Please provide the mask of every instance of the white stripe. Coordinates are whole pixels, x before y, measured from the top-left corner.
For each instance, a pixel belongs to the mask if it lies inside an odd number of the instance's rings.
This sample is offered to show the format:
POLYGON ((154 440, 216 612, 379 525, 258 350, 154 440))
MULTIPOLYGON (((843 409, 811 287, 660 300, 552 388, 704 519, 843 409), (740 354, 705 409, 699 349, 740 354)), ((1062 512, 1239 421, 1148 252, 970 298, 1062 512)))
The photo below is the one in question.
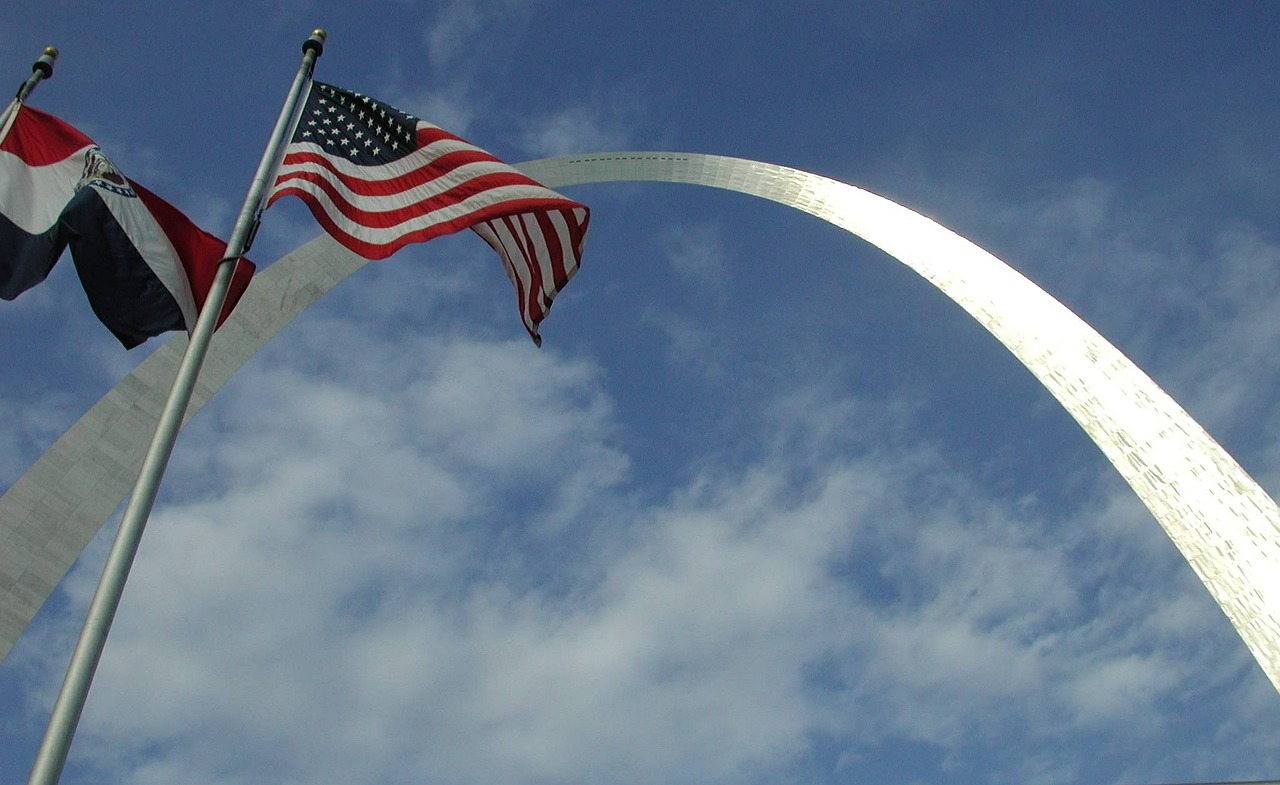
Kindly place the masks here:
MULTIPOLYGON (((355 163, 327 150, 318 143, 308 142, 293 142, 286 148, 285 156, 310 153, 326 158, 336 170, 350 177, 371 181, 385 181, 410 173, 447 154, 455 152, 476 152, 492 158, 491 154, 466 142, 449 139, 432 142, 388 163, 375 165, 364 165, 355 163)), ((493 171, 522 175, 513 167, 496 160, 487 160, 465 165, 466 166, 481 165, 495 167, 493 171)))
POLYGON ((100 188, 95 189, 140 254, 148 267, 175 299, 181 311, 188 330, 193 329, 197 314, 196 305, 185 270, 182 265, 177 251, 160 225, 144 203, 138 197, 128 197, 100 188))
MULTIPOLYGON (((292 186, 316 197, 325 213, 335 224, 354 237, 375 245, 388 245, 394 243, 400 236, 470 216, 482 209, 510 200, 540 197, 541 188, 532 188, 528 186, 507 186, 488 190, 456 204, 412 216, 404 222, 390 227, 378 228, 357 224, 338 211, 328 196, 318 185, 305 181, 294 181, 292 186)), ((402 209, 406 203, 396 204, 396 209, 402 209)), ((369 200, 363 200, 357 205, 364 205, 369 200)))
POLYGON ((496 235, 493 228, 489 222, 480 222, 471 227, 474 231, 492 247, 502 260, 504 269, 508 277, 514 285, 519 285, 515 275, 507 260, 505 251, 501 247, 501 241, 496 235))
MULTIPOLYGON (((548 216, 555 231, 562 253, 566 276, 566 280, 572 278, 577 270, 578 264, 577 251, 572 242, 567 220, 561 211, 549 211, 548 216)), ((581 211, 573 210, 578 222, 582 218, 576 214, 581 211)))
POLYGON ((85 153, 90 145, 61 161, 43 166, 31 166, 13 153, 0 150, 0 211, 21 229, 32 234, 42 234, 55 224, 63 209, 74 194, 75 188, 83 173, 85 153))
MULTIPOLYGON (((589 211, 584 206, 577 206, 570 209, 573 216, 574 224, 579 227, 583 226, 589 215, 589 211)), ((585 231, 580 234, 577 245, 571 244, 572 252, 576 260, 582 252, 586 237, 585 231)))
POLYGON ((508 274, 517 290, 521 317, 529 330, 535 329, 526 305, 528 294, 532 288, 530 273, 524 262, 524 258, 519 249, 519 245, 506 226, 504 220, 496 219, 492 221, 479 223, 472 228, 484 238, 498 242, 499 248, 495 248, 502 259, 508 274))
MULTIPOLYGON (((283 164, 279 169, 272 193, 289 187, 295 181, 279 179, 294 174, 315 174, 331 184, 341 198, 368 211, 383 212, 401 208, 408 205, 429 201, 454 188, 482 176, 503 173, 522 175, 495 167, 491 162, 481 162, 462 166, 410 188, 384 195, 359 195, 319 163, 307 161, 283 164)), ((523 183, 520 187, 529 188, 529 197, 565 200, 562 196, 551 190, 533 183, 523 183)), ((351 177, 368 181, 360 172, 355 172, 351 177)), ((498 187, 510 188, 516 185, 498 187)), ((413 167, 410 172, 421 167, 413 167)))
POLYGON ((530 251, 542 274, 542 288, 539 294, 539 301, 544 311, 549 307, 550 299, 556 292, 555 274, 545 236, 534 213, 523 213, 518 217, 525 227, 527 233, 531 239, 530 251))
POLYGON ((531 270, 528 266, 519 241, 511 231, 505 219, 495 219, 485 223, 499 243, 500 253, 505 263, 520 282, 521 301, 520 305, 523 312, 526 301, 533 289, 531 270))

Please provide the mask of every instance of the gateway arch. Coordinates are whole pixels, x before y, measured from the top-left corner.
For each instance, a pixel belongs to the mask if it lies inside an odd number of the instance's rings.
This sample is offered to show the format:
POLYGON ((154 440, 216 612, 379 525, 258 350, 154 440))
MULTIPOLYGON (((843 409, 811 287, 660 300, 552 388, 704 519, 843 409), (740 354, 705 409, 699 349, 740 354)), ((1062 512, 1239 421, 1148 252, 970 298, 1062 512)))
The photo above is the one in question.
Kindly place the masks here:
MULTIPOLYGON (((964 309, 1016 356, 1077 421, 1143 501, 1220 606, 1274 686, 1280 690, 1280 508, 1218 443, 1138 367, 1070 310, 999 259, 933 221, 891 201, 845 183, 787 167, 728 157, 686 153, 621 152, 560 157, 529 162, 517 167, 551 188, 598 182, 647 181, 705 185, 765 198, 819 217, 872 243, 918 273, 964 309)), ((180 334, 162 346, 91 408, 0 498, 0 658, 7 653, 95 533, 130 490, 187 340, 180 334)), ((216 333, 186 417, 190 417, 283 326, 366 262, 324 235, 294 250, 258 275, 228 322, 216 333)))

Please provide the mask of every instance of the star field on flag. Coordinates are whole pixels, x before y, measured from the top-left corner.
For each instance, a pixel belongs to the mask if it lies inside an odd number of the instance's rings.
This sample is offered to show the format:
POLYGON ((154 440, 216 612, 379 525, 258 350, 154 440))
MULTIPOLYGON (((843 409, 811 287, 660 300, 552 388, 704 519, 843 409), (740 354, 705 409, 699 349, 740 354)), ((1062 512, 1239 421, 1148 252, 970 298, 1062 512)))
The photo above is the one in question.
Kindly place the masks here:
POLYGON ((386 258, 404 245, 471 228, 496 250, 517 293, 522 320, 535 343, 540 343, 538 328, 552 302, 578 269, 589 219, 588 208, 545 187, 478 147, 410 114, 363 95, 315 81, 302 110, 269 198, 269 204, 288 193, 302 198, 325 230, 350 250, 369 259, 386 258))

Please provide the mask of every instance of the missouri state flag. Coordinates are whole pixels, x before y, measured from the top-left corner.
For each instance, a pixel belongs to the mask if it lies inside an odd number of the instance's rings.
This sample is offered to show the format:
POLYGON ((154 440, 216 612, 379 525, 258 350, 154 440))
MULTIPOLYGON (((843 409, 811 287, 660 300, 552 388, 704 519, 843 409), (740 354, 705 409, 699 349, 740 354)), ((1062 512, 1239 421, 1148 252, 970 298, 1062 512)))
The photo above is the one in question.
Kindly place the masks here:
POLYGON ((534 343, 541 345, 538 330, 555 297, 578 270, 589 219, 588 208, 545 187, 485 151, 440 128, 372 98, 315 81, 301 111, 269 198, 271 203, 286 194, 301 197, 322 227, 340 243, 366 259, 386 258, 404 245, 471 228, 497 252, 517 293, 522 321, 534 343))
MULTIPOLYGON (((127 349, 168 330, 192 329, 227 245, 198 227, 172 205, 121 175, 91 139, 54 116, 17 103, 0 135, 0 297, 10 300, 43 281, 68 245, 92 310, 127 349)), ((249 283, 254 265, 240 259, 218 323, 224 320, 249 283)))

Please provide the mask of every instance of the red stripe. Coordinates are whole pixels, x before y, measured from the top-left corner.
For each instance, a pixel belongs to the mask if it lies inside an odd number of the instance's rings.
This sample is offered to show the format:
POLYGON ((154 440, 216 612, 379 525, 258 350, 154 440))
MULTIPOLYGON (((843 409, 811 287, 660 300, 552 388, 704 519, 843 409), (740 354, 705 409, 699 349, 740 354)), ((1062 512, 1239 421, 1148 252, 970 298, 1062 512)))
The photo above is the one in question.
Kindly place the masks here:
POLYGON ((437 141, 454 141, 463 143, 471 146, 471 143, 462 138, 436 126, 428 125, 419 121, 419 125, 415 126, 417 146, 420 148, 437 141))
MULTIPOLYGON (((399 193, 378 193, 348 194, 334 181, 329 172, 298 171, 281 174, 274 184, 275 189, 288 188, 292 180, 312 183, 322 190, 335 205, 354 222, 373 227, 384 228, 394 227, 411 217, 460 203, 491 190, 513 186, 526 186, 524 182, 514 181, 501 173, 474 177, 439 193, 418 197, 413 201, 408 201, 399 193), (365 209, 373 206, 399 203, 399 207, 392 209, 365 209)), ((557 208, 563 205, 564 200, 541 198, 548 206, 557 208)), ((527 197, 516 200, 526 202, 535 201, 527 197)))
MULTIPOLYGON (((173 245, 180 259, 198 309, 202 308, 211 288, 219 262, 225 254, 227 244, 215 236, 203 230, 178 209, 137 183, 129 181, 133 188, 173 245)), ((237 265, 217 325, 221 325, 245 291, 255 270, 255 264, 243 258, 237 265)))
MULTIPOLYGON (((536 325, 540 319, 540 296, 545 288, 540 269, 533 262, 531 241, 525 230, 521 216, 504 216, 500 220, 510 234, 512 242, 517 246, 513 249, 507 248, 508 254, 513 250, 519 255, 519 262, 527 273, 530 283, 521 303, 522 314, 528 322, 536 325)), ((512 259, 513 265, 517 261, 512 259)))
POLYGON ((555 279, 552 271, 552 280, 548 282, 544 277, 542 259, 538 251, 538 247, 534 241, 534 231, 529 228, 530 217, 536 225, 538 216, 543 213, 521 214, 517 219, 525 239, 525 263, 538 274, 539 286, 537 296, 530 301, 530 317, 535 323, 539 323, 545 317, 550 298, 554 296, 555 279))
MULTIPOLYGON (((331 156, 313 151, 289 148, 281 165, 286 167, 304 164, 311 164, 321 167, 334 181, 342 183, 353 192, 362 196, 384 196, 409 190, 448 175, 457 167, 475 163, 495 163, 495 170, 474 177, 503 175, 510 178, 510 184, 539 185, 529 178, 508 168, 497 169, 501 164, 491 157, 466 151, 462 151, 435 158, 422 157, 421 166, 393 178, 381 179, 344 173, 333 165, 331 156)), ((389 164, 367 168, 375 170, 395 165, 389 164)), ((402 163, 413 156, 408 156, 395 163, 402 163)))
MULTIPOLYGON (((468 228, 483 220, 497 220, 503 216, 493 215, 477 217, 475 213, 456 220, 397 235, 384 243, 372 243, 354 236, 349 231, 355 224, 339 224, 333 221, 324 210, 319 199, 310 193, 291 188, 277 192, 277 196, 289 194, 299 197, 306 203, 315 218, 325 230, 350 250, 368 259, 374 260, 386 258, 405 245, 421 242, 468 228)), ((486 212, 495 212, 504 205, 498 205, 495 209, 486 212)))
POLYGON ((529 291, 517 272, 515 265, 508 248, 504 245, 502 239, 494 225, 498 220, 482 222, 493 237, 477 232, 497 254, 502 262, 505 270, 516 291, 517 305, 522 319, 533 336, 535 341, 539 341, 536 335, 536 324, 530 320, 526 306, 529 291))
POLYGON ((0 149, 13 154, 31 166, 43 166, 63 161, 87 147, 95 143, 78 130, 54 116, 20 104, 9 133, 0 143, 0 149))
POLYGON ((315 171, 293 171, 277 177, 268 204, 290 193, 302 199, 324 230, 349 249, 369 259, 385 259, 401 247, 471 227, 497 252, 515 289, 521 317, 535 343, 539 342, 537 326, 546 316, 555 297, 577 271, 590 215, 586 206, 558 195, 487 153, 473 148, 459 137, 428 124, 419 124, 415 136, 418 148, 394 162, 354 168, 354 174, 338 170, 340 156, 305 149, 297 142, 287 149, 283 165, 289 168, 305 167, 315 171), (411 222, 452 207, 463 214, 438 223, 405 231, 411 222), (459 180, 442 193, 409 200, 407 191, 440 184, 445 175, 459 180), (546 196, 510 198, 492 191, 513 185, 535 188, 546 196), (469 149, 441 154, 423 149, 441 141, 463 142, 469 149), (372 230, 390 237, 381 243, 355 236, 372 230), (384 180, 371 179, 369 175, 395 174, 384 180), (472 198, 485 206, 462 206, 472 198), (481 173, 459 173, 467 165, 481 173))
POLYGON ((564 252, 561 246, 559 233, 553 223, 548 212, 540 211, 535 215, 546 246, 554 278, 553 282, 554 288, 549 294, 549 300, 563 288, 569 278, 564 261, 564 252))
POLYGON ((584 205, 577 205, 576 208, 566 208, 562 209, 568 225, 575 258, 580 260, 584 247, 590 216, 589 210, 584 205), (580 219, 576 214, 579 210, 583 213, 580 219))
POLYGON ((509 256, 514 252, 517 256, 511 259, 512 264, 520 263, 525 271, 529 281, 529 285, 522 303, 522 308, 526 314, 532 313, 537 294, 542 288, 542 281, 540 271, 529 264, 528 239, 524 234, 522 222, 516 220, 520 216, 503 216, 498 220, 506 230, 508 237, 507 243, 513 243, 515 247, 506 247, 505 251, 509 256))
MULTIPOLYGON (((395 210, 376 212, 364 210, 344 198, 332 183, 315 173, 296 173, 281 177, 277 182, 269 204, 286 194, 301 195, 304 191, 299 186, 287 184, 298 180, 314 184, 322 191, 324 200, 352 224, 374 229, 391 229, 435 209, 459 204, 465 199, 490 190, 479 181, 465 188, 461 187, 425 201, 412 203, 395 210)), ((560 209, 565 200, 549 198, 504 200, 472 209, 460 216, 440 224, 446 228, 430 236, 436 236, 465 228, 478 221, 512 213, 543 209, 560 209)))
POLYGON ((541 288, 541 278, 537 271, 530 269, 527 256, 519 243, 519 238, 514 233, 514 228, 509 217, 504 217, 498 220, 506 227, 507 231, 512 233, 510 242, 516 242, 515 255, 512 254, 512 249, 504 246, 502 253, 505 261, 512 266, 519 264, 525 272, 529 282, 521 290, 518 300, 522 321, 535 330, 538 322, 533 313, 537 295, 541 288))

